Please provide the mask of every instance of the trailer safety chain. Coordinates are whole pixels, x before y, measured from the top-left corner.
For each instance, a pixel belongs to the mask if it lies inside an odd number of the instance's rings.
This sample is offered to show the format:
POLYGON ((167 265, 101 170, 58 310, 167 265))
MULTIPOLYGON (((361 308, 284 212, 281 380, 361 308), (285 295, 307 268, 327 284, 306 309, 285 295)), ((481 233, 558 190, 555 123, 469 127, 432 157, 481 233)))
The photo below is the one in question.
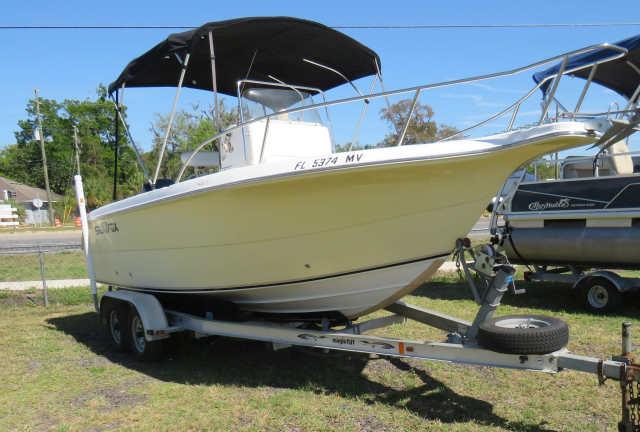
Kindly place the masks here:
MULTIPOLYGON (((482 303, 482 296, 474 280, 474 277, 466 260, 465 252, 468 252, 474 262, 476 258, 473 248, 471 246, 471 241, 467 238, 461 238, 456 240, 456 243, 453 256, 455 261, 457 270, 460 278, 466 280, 475 301, 478 305, 482 303)), ((483 291, 486 291, 487 283, 485 279, 477 281, 483 283, 483 291)))
POLYGON ((622 420, 619 426, 620 432, 640 432, 640 368, 636 365, 626 365, 621 371, 621 377, 620 381, 622 397, 622 420))

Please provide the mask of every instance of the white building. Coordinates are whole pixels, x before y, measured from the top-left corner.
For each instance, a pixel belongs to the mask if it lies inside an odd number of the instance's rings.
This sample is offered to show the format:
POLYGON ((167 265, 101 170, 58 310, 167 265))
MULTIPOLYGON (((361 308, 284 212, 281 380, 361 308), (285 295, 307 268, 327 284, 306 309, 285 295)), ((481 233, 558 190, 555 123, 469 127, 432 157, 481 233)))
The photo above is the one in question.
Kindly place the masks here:
MULTIPOLYGON (((48 215, 48 204, 46 191, 43 189, 22 184, 13 180, 0 176, 0 201, 6 202, 14 199, 16 203, 24 207, 25 211, 25 220, 20 222, 28 224, 49 224, 48 215), (39 209, 36 204, 41 204, 39 209)), ((60 200, 61 196, 52 192, 51 195, 53 203, 60 200)))

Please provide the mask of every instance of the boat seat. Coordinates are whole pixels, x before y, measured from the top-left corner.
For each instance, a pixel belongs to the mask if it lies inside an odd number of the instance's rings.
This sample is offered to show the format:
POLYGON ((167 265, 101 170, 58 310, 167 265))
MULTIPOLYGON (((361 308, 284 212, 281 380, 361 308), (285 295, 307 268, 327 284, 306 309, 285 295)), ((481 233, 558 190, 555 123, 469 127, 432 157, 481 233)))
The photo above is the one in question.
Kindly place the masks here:
POLYGON ((615 171, 619 175, 626 175, 634 173, 634 166, 632 157, 629 153, 629 149, 626 140, 621 140, 610 146, 608 150, 610 156, 611 163, 615 171))
POLYGON ((155 189, 158 189, 170 186, 174 184, 174 180, 169 178, 159 178, 158 180, 157 178, 155 185, 151 185, 151 184, 146 182, 143 184, 143 188, 142 192, 148 192, 155 189))

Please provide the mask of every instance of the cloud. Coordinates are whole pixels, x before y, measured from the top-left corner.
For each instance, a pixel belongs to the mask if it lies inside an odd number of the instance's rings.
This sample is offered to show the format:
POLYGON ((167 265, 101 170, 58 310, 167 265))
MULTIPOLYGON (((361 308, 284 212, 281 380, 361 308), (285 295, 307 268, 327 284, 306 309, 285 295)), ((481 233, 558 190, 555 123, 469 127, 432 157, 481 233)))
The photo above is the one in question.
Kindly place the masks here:
POLYGON ((448 93, 441 95, 441 97, 451 99, 464 99, 469 100, 477 107, 502 108, 508 105, 505 103, 495 102, 489 101, 483 96, 478 94, 466 93, 448 93))
POLYGON ((468 85, 481 89, 485 90, 499 93, 516 94, 523 95, 524 93, 523 91, 516 89, 509 88, 503 87, 496 87, 489 84, 484 83, 480 82, 475 82, 468 85))

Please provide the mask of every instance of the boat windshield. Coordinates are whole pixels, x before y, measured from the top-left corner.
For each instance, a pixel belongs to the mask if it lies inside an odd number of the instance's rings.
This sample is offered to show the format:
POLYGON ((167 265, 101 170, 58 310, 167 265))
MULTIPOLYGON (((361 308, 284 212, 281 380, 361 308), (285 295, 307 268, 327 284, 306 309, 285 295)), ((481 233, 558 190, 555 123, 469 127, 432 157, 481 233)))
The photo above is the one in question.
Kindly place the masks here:
MULTIPOLYGON (((314 104, 314 95, 319 92, 308 89, 299 89, 295 87, 262 87, 245 88, 241 94, 241 103, 242 113, 245 121, 261 117, 294 108, 308 106, 314 104)), ((283 114, 281 119, 279 115, 276 118, 283 120, 318 123, 323 123, 322 117, 318 111, 313 109, 287 114, 283 114)))

